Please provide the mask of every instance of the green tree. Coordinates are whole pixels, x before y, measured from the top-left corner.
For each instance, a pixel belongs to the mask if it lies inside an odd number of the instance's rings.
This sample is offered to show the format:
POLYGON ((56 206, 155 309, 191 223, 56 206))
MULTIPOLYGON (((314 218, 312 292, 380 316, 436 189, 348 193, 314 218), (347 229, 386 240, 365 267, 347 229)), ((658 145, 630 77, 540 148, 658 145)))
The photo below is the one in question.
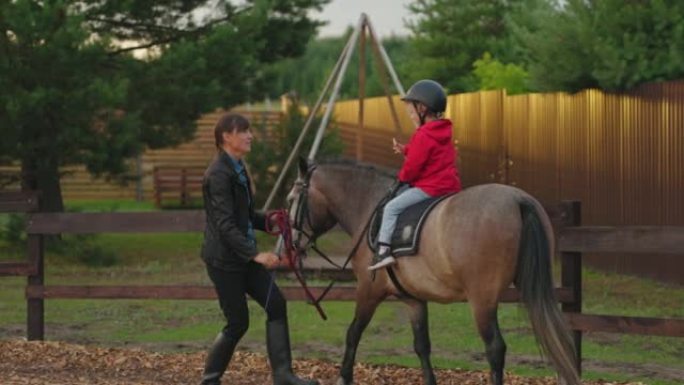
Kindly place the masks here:
POLYGON ((529 91, 527 84, 528 78, 527 72, 520 66, 513 64, 504 64, 493 58, 487 51, 482 58, 475 61, 473 73, 478 81, 478 88, 482 90, 505 89, 508 94, 517 94, 529 91))
POLYGON ((490 52, 493 57, 507 63, 517 63, 516 51, 510 42, 507 16, 521 0, 416 0, 408 6, 416 18, 409 26, 414 33, 410 69, 411 81, 421 78, 433 78, 441 83, 452 92, 478 90, 478 82, 472 72, 473 63, 486 52, 490 52))
POLYGON ((314 35, 319 23, 308 16, 310 9, 318 8, 329 0, 248 0, 236 5, 226 0, 126 0, 16 0, 0 2, 0 134, 0 162, 19 161, 22 167, 22 188, 43 190, 43 210, 60 212, 63 208, 58 167, 72 164, 84 164, 93 175, 115 178, 125 175, 127 160, 147 147, 155 148, 173 145, 191 138, 195 129, 195 121, 202 113, 220 106, 230 106, 245 100, 266 87, 263 74, 265 66, 283 58, 302 54, 310 37, 314 35))
POLYGON ((610 90, 628 89, 644 82, 678 79, 684 76, 684 3, 677 0, 628 1, 620 0, 587 1, 579 0, 570 0, 563 2, 552 2, 548 0, 537 9, 546 9, 546 17, 537 18, 534 23, 518 22, 514 30, 526 53, 526 60, 534 87, 541 90, 562 90, 573 91, 594 87, 610 90))

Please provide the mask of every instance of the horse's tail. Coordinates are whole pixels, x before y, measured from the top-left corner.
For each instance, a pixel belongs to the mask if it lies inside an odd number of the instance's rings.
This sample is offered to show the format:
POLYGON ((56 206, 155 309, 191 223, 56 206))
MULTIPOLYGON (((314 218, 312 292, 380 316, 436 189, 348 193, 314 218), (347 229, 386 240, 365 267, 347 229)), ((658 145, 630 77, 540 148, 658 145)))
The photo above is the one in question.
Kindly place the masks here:
POLYGON ((539 210, 543 210, 537 202, 526 197, 520 203, 521 212, 523 221, 518 260, 518 265, 515 280, 515 285, 521 293, 522 300, 526 308, 538 343, 541 347, 543 354, 550 358, 551 362, 562 379, 569 385, 581 384, 575 364, 575 348, 568 328, 562 313, 558 307, 552 280, 551 265, 552 248, 550 243, 552 235, 550 225, 542 222, 539 210))

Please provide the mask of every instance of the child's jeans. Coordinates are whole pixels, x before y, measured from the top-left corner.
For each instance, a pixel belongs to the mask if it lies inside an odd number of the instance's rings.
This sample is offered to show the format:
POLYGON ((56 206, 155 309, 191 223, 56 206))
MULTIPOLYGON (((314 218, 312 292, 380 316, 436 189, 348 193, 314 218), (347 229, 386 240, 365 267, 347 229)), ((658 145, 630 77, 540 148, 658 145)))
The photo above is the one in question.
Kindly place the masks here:
POLYGON ((379 231, 378 242, 389 245, 391 242, 391 238, 396 226, 397 219, 400 213, 410 206, 429 198, 431 197, 419 188, 414 187, 406 189, 387 203, 384 209, 381 226, 379 231))

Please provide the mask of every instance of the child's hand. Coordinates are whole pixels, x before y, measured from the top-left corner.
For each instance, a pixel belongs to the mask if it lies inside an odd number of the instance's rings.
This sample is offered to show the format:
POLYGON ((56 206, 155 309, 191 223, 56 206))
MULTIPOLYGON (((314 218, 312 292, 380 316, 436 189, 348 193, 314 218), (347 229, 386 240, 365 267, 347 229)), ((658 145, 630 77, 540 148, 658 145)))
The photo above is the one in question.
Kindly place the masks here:
POLYGON ((398 154, 402 154, 404 153, 405 145, 398 142, 397 142, 395 138, 393 138, 393 148, 394 152, 398 154))

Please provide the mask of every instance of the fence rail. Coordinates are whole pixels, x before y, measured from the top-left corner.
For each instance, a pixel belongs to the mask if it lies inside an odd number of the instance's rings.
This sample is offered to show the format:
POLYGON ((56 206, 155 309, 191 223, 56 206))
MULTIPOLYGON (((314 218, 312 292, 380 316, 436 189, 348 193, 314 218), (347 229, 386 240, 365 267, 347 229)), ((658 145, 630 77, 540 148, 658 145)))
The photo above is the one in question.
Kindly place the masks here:
POLYGON ((684 255, 684 227, 664 226, 625 226, 619 227, 597 226, 585 226, 565 229, 558 240, 560 249, 584 253, 650 253, 684 255))
POLYGON ((592 315, 577 313, 565 313, 571 327, 576 330, 596 332, 603 332, 662 336, 673 337, 684 337, 684 320, 674 319, 659 319, 642 317, 624 316, 596 315, 592 315))
POLYGON ((8 191, 0 191, 0 213, 25 213, 37 211, 39 207, 39 194, 35 193, 31 193, 8 191))
POLYGON ((181 206, 187 206, 190 202, 192 198, 200 198, 202 195, 202 183, 205 167, 155 166, 153 173, 153 182, 155 202, 156 207, 161 207, 165 197, 168 198, 170 192, 173 198, 177 198, 177 200, 181 206))
MULTIPOLYGON (((26 291, 27 298, 32 299, 137 299, 171 299, 182 300, 213 299, 217 298, 213 287, 192 285, 156 285, 101 286, 87 285, 83 286, 69 285, 53 285, 49 286, 42 286, 28 287, 26 291)), ((326 300, 354 300, 356 296, 355 286, 339 286, 330 290, 325 297, 326 300)), ((303 290, 297 286, 284 286, 280 288, 287 300, 308 300, 303 290)), ((500 302, 511 303, 519 302, 520 296, 516 289, 510 288, 504 291, 499 298, 500 302)), ((557 288, 555 292, 559 302, 569 303, 573 301, 572 289, 566 288, 557 288)), ((326 287, 320 286, 314 286, 309 288, 316 297, 322 294, 326 287)), ((308 268, 309 273, 314 269, 308 268)))
POLYGON ((0 264, 0 276, 26 276, 35 275, 36 271, 33 265, 32 265, 27 262, 4 262, 0 264))
MULTIPOLYGON (((28 248, 26 261, 0 264, 0 275, 25 275, 28 279, 26 291, 27 305, 27 335, 29 340, 42 340, 44 336, 44 299, 176 299, 191 300, 216 298, 213 288, 206 286, 185 285, 163 286, 45 286, 44 281, 44 236, 53 234, 119 233, 197 232, 203 230, 205 220, 203 211, 178 211, 172 212, 100 213, 30 213, 27 223, 28 248)), ((587 314, 582 313, 582 253, 593 252, 667 253, 684 254, 684 227, 631 226, 627 227, 582 227, 580 202, 565 202, 547 209, 556 226, 561 263, 561 287, 556 288, 556 295, 572 328, 577 351, 577 363, 581 365, 582 332, 590 331, 684 337, 684 320, 587 314)), ((9 212, 29 211, 38 208, 36 194, 0 194, 0 207, 9 212)), ((355 300, 355 286, 341 286, 332 289, 326 298, 330 300, 355 300)), ((286 298, 292 300, 307 300, 302 288, 283 286, 282 290, 286 298)), ((517 289, 509 288, 503 292, 500 298, 502 302, 518 302, 519 296, 517 289)), ((320 295, 326 287, 312 287, 313 295, 320 295)), ((309 267, 308 274, 326 269, 309 267)), ((341 272, 348 278, 352 274, 341 272)))

